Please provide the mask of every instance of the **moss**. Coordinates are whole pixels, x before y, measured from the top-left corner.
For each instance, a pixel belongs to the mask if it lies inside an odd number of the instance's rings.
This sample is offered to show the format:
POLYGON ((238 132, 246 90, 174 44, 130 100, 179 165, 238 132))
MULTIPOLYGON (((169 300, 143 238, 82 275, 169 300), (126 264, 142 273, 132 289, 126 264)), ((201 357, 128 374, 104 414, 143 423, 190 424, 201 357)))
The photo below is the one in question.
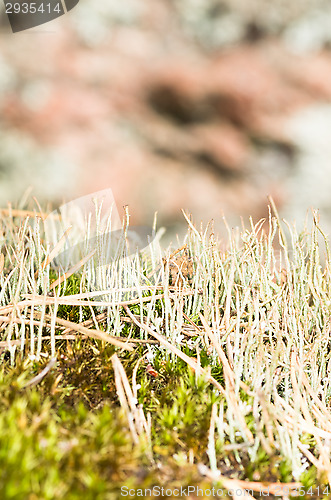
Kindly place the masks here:
MULTIPOLYGON (((23 259, 29 260, 29 248, 38 248, 39 262, 32 255, 30 265, 14 260, 23 258, 19 252, 6 259, 13 270, 13 282, 7 280, 9 268, 0 276, 3 290, 1 305, 10 307, 10 318, 28 320, 24 325, 2 323, 2 341, 35 335, 35 345, 40 341, 41 349, 32 351, 29 341, 21 351, 1 352, 0 373, 0 498, 25 500, 67 498, 118 499, 123 487, 141 491, 148 487, 222 486, 223 477, 217 482, 217 471, 225 478, 264 482, 288 482, 301 479, 304 498, 321 498, 327 484, 326 471, 321 467, 315 468, 316 461, 306 462, 297 444, 301 443, 318 461, 320 452, 314 433, 307 433, 307 426, 300 427, 308 412, 317 405, 327 422, 328 414, 322 407, 331 400, 328 386, 329 298, 331 263, 322 271, 316 263, 316 248, 310 248, 309 239, 297 237, 300 245, 294 245, 293 263, 284 249, 288 265, 287 275, 276 268, 271 237, 258 236, 259 228, 253 227, 242 235, 242 247, 233 247, 225 258, 205 233, 188 232, 190 253, 197 267, 189 282, 169 291, 169 276, 162 277, 161 298, 130 305, 130 312, 177 348, 176 354, 163 345, 146 343, 153 337, 145 329, 137 326, 118 302, 139 296, 149 298, 157 291, 137 286, 138 268, 132 282, 128 271, 128 288, 112 306, 93 306, 94 314, 106 313, 98 328, 107 330, 112 336, 130 337, 133 351, 122 350, 108 343, 92 339, 74 331, 75 338, 50 340, 50 317, 42 326, 30 324, 30 305, 17 312, 12 300, 23 300, 27 291, 33 291, 33 280, 38 278, 38 285, 50 302, 55 293, 45 287, 42 277, 51 282, 58 278, 54 269, 41 267, 45 256, 35 240, 27 249, 23 259), (198 360, 205 375, 198 376, 178 354, 198 360), (114 353, 123 367, 121 382, 114 376, 114 353), (303 372, 314 386, 319 402, 304 382, 303 372), (299 395, 303 394, 308 408, 301 412, 299 395), (211 328, 217 340, 216 349, 206 327, 211 328), (51 354, 57 359, 54 366, 49 365, 51 354), (227 362, 219 361, 220 347, 227 362), (129 393, 137 389, 137 402, 129 393), (306 254, 313 259, 307 268, 306 254), (300 278, 309 274, 309 282, 300 278)), ((76 323, 92 318, 91 307, 70 304, 70 296, 95 290, 94 281, 89 282, 87 271, 82 268, 57 287, 57 295, 69 297, 69 304, 57 306, 57 317, 76 323)), ((34 311, 54 314, 54 306, 37 304, 34 311)), ((56 324, 55 333, 59 337, 64 329, 56 324)), ((278 225, 277 220, 270 223, 274 235, 278 225)), ((320 425, 313 411, 311 417, 316 427, 320 425)), ((163 495, 155 490, 155 498, 163 495)))

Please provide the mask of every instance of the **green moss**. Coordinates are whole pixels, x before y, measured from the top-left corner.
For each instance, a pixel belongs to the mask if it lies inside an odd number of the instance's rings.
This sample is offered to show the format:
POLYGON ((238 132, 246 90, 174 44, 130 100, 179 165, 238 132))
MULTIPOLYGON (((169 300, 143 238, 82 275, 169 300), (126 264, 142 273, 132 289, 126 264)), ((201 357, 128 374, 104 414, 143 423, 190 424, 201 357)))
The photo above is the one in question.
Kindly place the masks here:
MULTIPOLYGON (((8 353, 4 343, 0 366, 0 498, 24 500, 71 499, 119 499, 121 487, 136 488, 200 486, 222 485, 223 477, 216 483, 217 471, 227 478, 264 482, 289 482, 299 479, 294 467, 304 470, 304 458, 297 444, 301 442, 318 461, 320 451, 313 433, 307 433, 307 426, 299 427, 308 414, 300 410, 298 394, 303 394, 309 413, 316 403, 311 392, 302 383, 302 368, 320 401, 318 408, 327 420, 330 416, 320 406, 329 402, 328 375, 331 263, 322 271, 316 260, 316 244, 293 234, 293 257, 283 242, 284 260, 287 264, 288 279, 282 284, 272 244, 272 237, 258 236, 258 230, 254 225, 242 235, 241 247, 232 242, 226 257, 220 253, 212 236, 192 231, 188 233, 190 255, 196 265, 194 274, 181 289, 168 291, 169 276, 163 276, 156 294, 163 293, 163 298, 130 305, 130 312, 163 336, 185 355, 198 360, 203 370, 211 375, 218 388, 193 372, 184 360, 161 344, 136 343, 132 352, 121 350, 112 345, 77 334, 75 339, 45 340, 52 330, 49 322, 41 327, 27 323, 2 324, 2 341, 35 335, 35 347, 40 340, 40 349, 32 352, 29 341, 22 351, 8 353), (121 391, 113 369, 114 353, 118 356, 131 390, 137 389, 137 401, 130 399, 127 409, 124 401, 127 384, 121 391), (201 320, 201 313, 217 338, 228 364, 223 364, 201 320), (49 369, 50 353, 56 357, 56 365, 49 369), (45 368, 47 373, 41 379, 35 379, 45 368), (305 256, 312 257, 308 265, 305 256)), ((43 268, 44 252, 31 231, 25 236, 31 245, 5 260, 8 269, 1 275, 2 305, 10 305, 9 318, 29 320, 30 305, 17 312, 15 303, 36 290, 42 295, 55 296, 44 284, 59 277, 50 266, 43 268), (29 262, 29 248, 37 249, 29 262), (11 280, 7 280, 9 269, 14 269, 11 280)), ((109 307, 94 307, 94 313, 107 312, 107 323, 97 325, 112 335, 137 340, 150 340, 153 336, 132 322, 120 304, 109 307)), ((301 476, 303 498, 323 497, 328 479, 323 468, 316 469, 312 459, 301 476)), ((57 287, 56 294, 62 297, 96 290, 85 269, 81 269, 57 287)), ((56 316, 76 323, 92 318, 91 307, 68 304, 57 306, 56 316)), ((128 288, 117 302, 138 297, 149 297, 154 294, 136 283, 140 269, 148 269, 141 257, 139 269, 127 274, 128 288)), ((18 236, 12 226, 6 237, 24 238, 24 229, 18 236)), ((279 221, 275 220, 269 222, 275 236, 279 221)), ((55 313, 51 303, 43 308, 46 314, 55 313)), ((311 416, 316 427, 321 425, 312 411, 311 416)), ((54 331, 58 337, 63 330, 57 325, 54 331)), ((39 302, 34 309, 40 313, 43 309, 39 302)))

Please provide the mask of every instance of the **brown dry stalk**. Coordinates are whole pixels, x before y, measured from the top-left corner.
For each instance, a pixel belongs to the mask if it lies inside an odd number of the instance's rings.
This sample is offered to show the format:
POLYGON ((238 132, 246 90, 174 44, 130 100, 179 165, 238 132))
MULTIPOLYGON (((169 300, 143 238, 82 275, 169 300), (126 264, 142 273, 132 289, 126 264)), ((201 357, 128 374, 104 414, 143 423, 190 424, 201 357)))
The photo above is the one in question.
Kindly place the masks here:
POLYGON ((137 398, 138 388, 137 382, 136 380, 138 371, 140 364, 145 358, 147 353, 144 354, 144 355, 140 357, 134 367, 132 375, 132 386, 134 397, 137 398))
MULTIPOLYGON (((38 296, 30 294, 23 294, 22 296, 32 298, 18 302, 14 305, 4 306, 0 307, 0 314, 6 314, 15 308, 23 308, 27 306, 44 305, 51 305, 55 304, 60 305, 85 306, 93 306, 97 307, 104 306, 120 307, 128 305, 134 305, 164 298, 165 294, 161 294, 129 300, 121 302, 99 301, 91 301, 75 300, 68 296, 55 297, 49 296, 38 296)), ((183 296, 194 295, 194 291, 190 290, 183 290, 176 293, 176 298, 183 296)), ((171 293, 168 298, 173 299, 171 293)))
POLYGON ((288 497, 289 494, 295 494, 297 489, 301 488, 303 483, 297 482, 282 483, 278 482, 274 483, 270 482, 260 482, 248 481, 237 479, 231 479, 219 474, 214 474, 211 470, 204 466, 203 469, 203 474, 210 479, 219 482, 232 493, 234 499, 239 499, 246 498, 254 500, 254 498, 247 492, 250 490, 263 494, 263 492, 269 496, 270 494, 279 496, 288 497), (240 494, 236 493, 236 489, 242 492, 240 494), (295 490, 292 493, 291 490, 295 490))
POLYGON ((61 276, 55 281, 50 285, 50 290, 54 290, 56 286, 60 285, 62 283, 67 279, 73 274, 75 273, 95 254, 96 250, 94 249, 95 250, 91 251, 88 255, 83 258, 75 265, 68 270, 65 274, 61 276))
MULTIPOLYGON (((222 481, 224 485, 228 488, 234 488, 231 486, 232 482, 237 484, 241 489, 246 490, 252 490, 256 492, 268 492, 268 497, 270 494, 280 496, 286 496, 291 495, 291 490, 296 490, 302 487, 302 483, 298 482, 284 483, 255 482, 249 481, 239 480, 234 480, 222 477, 222 481)), ((295 491, 292 492, 295 493, 295 491)))
POLYGON ((282 423, 286 422, 292 429, 299 423, 303 430, 308 433, 323 439, 331 440, 331 433, 317 427, 312 423, 303 418, 303 416, 292 408, 286 401, 277 394, 275 394, 275 398, 276 408, 280 409, 280 405, 287 413, 282 417, 284 418, 277 417, 280 422, 282 423))
MULTIPOLYGON (((33 320, 25 318, 15 318, 11 316, 7 315, 9 316, 0 316, 0 331, 1 330, 5 328, 1 323, 8 323, 27 324, 32 324, 38 326, 41 324, 41 322, 36 320, 33 320)), ((42 322, 43 326, 48 327, 46 326, 51 327, 47 323, 43 323, 42 322)))
POLYGON ((216 338, 213 331, 212 331, 203 315, 200 313, 199 315, 204 328, 207 334, 216 350, 217 354, 218 354, 220 363, 223 367, 229 398, 232 404, 232 408, 238 420, 239 421, 248 441, 252 444, 254 443, 254 437, 252 433, 248 428, 245 419, 240 410, 234 390, 235 386, 235 377, 233 371, 227 358, 222 348, 216 338))
MULTIPOLYGON (((67 237, 72 228, 72 226, 71 226, 67 228, 67 229, 49 254, 44 260, 41 266, 41 268, 43 271, 58 254, 64 245, 67 237)), ((38 275, 38 268, 34 276, 37 277, 38 275)))
MULTIPOLYGON (((83 299, 96 297, 104 295, 109 295, 121 292, 134 292, 138 290, 138 287, 128 287, 126 288, 113 288, 106 290, 100 290, 87 292, 83 292, 78 294, 74 294, 70 295, 70 298, 77 299, 83 299)), ((147 291, 164 290, 164 286, 139 286, 139 291, 147 291)), ((179 289, 176 287, 169 287, 169 291, 176 291, 179 289)), ((32 297, 32 294, 23 294, 22 297, 32 297)), ((64 296, 67 297, 69 296, 64 296)))
MULTIPOLYGON (((155 340, 134 339, 126 337, 118 336, 115 337, 119 339, 119 340, 128 341, 136 343, 147 344, 159 344, 159 342, 155 340)), ((101 314, 95 316, 95 320, 98 322, 102 322, 106 320, 108 316, 107 313, 99 313, 101 314)), ((89 319, 82 322, 78 324, 85 327, 88 327, 92 325, 94 325, 94 319, 89 319)), ((132 322, 131 318, 123 317, 121 317, 121 321, 128 322, 132 323, 132 322)), ((66 328, 63 332, 63 334, 66 334, 71 333, 74 331, 70 328, 66 328)))
POLYGON ((25 384, 24 388, 30 387, 35 385, 39 383, 48 373, 56 363, 56 358, 52 358, 46 366, 39 374, 34 377, 28 382, 25 384))
POLYGON ((306 374, 300 365, 296 355, 296 368, 299 372, 302 378, 302 382, 308 393, 313 400, 320 411, 323 415, 324 419, 326 419, 329 427, 330 432, 331 430, 331 417, 330 413, 328 409, 313 390, 309 382, 306 374))
MULTIPOLYGON (((46 328, 51 328, 50 324, 44 321, 42 322, 38 320, 33 320, 26 318, 14 318, 9 316, 0 316, 0 330, 4 328, 1 323, 12 323, 23 324, 40 326, 41 325, 46 328)), ((87 320, 81 323, 73 323, 75 326, 75 328, 67 327, 62 326, 63 330, 62 335, 58 335, 54 338, 59 339, 63 339, 72 340, 77 339, 77 335, 69 335, 77 332, 77 326, 83 327, 87 327, 94 324, 93 320, 87 320)), ((133 343, 140 344, 159 344, 159 342, 155 340, 135 339, 119 336, 113 336, 109 336, 120 341, 133 343)), ((0 341, 0 347, 8 347, 8 348, 12 345, 19 345, 23 342, 21 340, 15 341, 12 340, 8 341, 0 341)), ((106 313, 101 313, 99 316, 106 319, 107 316, 106 313)), ((41 313, 38 311, 33 311, 37 316, 41 317, 41 313)), ((52 338, 47 336, 43 336, 41 341, 52 338)), ((129 318, 121 318, 123 321, 128 320, 131 322, 133 321, 129 318)), ((95 319, 99 320, 98 315, 95 319)), ((26 339, 24 343, 28 341, 26 339)), ((44 317, 48 315, 44 315, 44 317)))
MULTIPOLYGON (((56 323, 67 328, 69 328, 74 331, 80 332, 88 337, 104 341, 112 344, 117 347, 131 351, 134 350, 132 346, 117 339, 117 337, 112 336, 100 330, 94 329, 89 329, 81 325, 61 318, 55 317, 55 320, 56 323)), ((54 319, 51 315, 45 314, 44 317, 46 320, 50 321, 54 320, 54 319)), ((35 315, 40 317, 41 313, 38 311, 34 311, 35 315)))
POLYGON ((60 219, 60 215, 56 215, 48 214, 43 212, 39 212, 28 210, 13 209, 11 208, 6 209, 2 208, 4 209, 0 209, 0 215, 15 217, 40 217, 44 219, 50 216, 56 219, 60 219))
MULTIPOLYGON (((0 348, 9 348, 16 345, 18 346, 22 344, 22 343, 26 344, 26 343, 30 342, 30 339, 25 339, 23 340, 14 340, 0 341, 0 348)), ((73 340, 77 339, 77 335, 72 335, 66 334, 68 335, 56 335, 54 338, 57 340, 73 340)), ((41 341, 49 340, 53 337, 50 336, 43 336, 41 341)))
POLYGON ((295 395, 300 404, 301 410, 305 418, 306 423, 307 422, 316 441, 317 446, 320 452, 320 461, 321 467, 323 467, 327 474, 328 481, 331 488, 331 465, 329 456, 329 452, 326 446, 322 443, 320 435, 321 431, 326 433, 330 435, 330 434, 315 426, 314 422, 307 404, 307 401, 299 386, 296 376, 296 371, 300 371, 300 367, 294 347, 291 354, 291 365, 290 370, 292 387, 295 395))
POLYGON ((233 390, 235 383, 235 379, 233 371, 227 358, 220 344, 216 338, 215 334, 209 326, 204 316, 199 312, 199 316, 206 333, 214 346, 218 355, 220 363, 222 364, 226 381, 231 389, 233 390))
POLYGON ((274 394, 275 400, 275 408, 283 408, 287 413, 281 417, 279 415, 277 418, 281 424, 289 428, 293 432, 299 426, 303 431, 313 435, 320 453, 319 459, 315 458, 298 440, 298 447, 310 462, 319 469, 323 469, 326 473, 330 485, 331 473, 329 454, 328 450, 323 444, 322 439, 330 441, 331 437, 331 433, 315 426, 314 422, 310 414, 306 399, 301 393, 302 389, 299 386, 295 371, 301 369, 299 365, 297 365, 296 354, 293 348, 291 356, 291 381, 293 389, 294 397, 299 403, 304 417, 282 398, 276 393, 274 394))
MULTIPOLYGON (((96 314, 95 318, 89 319, 79 323, 81 326, 88 327, 94 325, 94 319, 95 319, 97 323, 101 323, 107 319, 107 313, 101 313, 97 315, 96 314)), ((73 329, 67 328, 63 331, 63 334, 71 333, 73 329)))
POLYGON ((223 387, 214 379, 208 371, 203 369, 198 363, 167 341, 167 339, 162 335, 153 330, 148 326, 139 322, 134 316, 126 305, 124 308, 135 324, 140 328, 144 330, 158 340, 162 345, 166 347, 175 354, 186 362, 194 371, 199 370, 200 373, 204 375, 206 379, 210 382, 225 396, 225 391, 223 387))
POLYGON ((144 413, 137 406, 137 399, 135 398, 128 379, 123 366, 117 355, 115 353, 111 359, 113 366, 115 377, 115 383, 120 403, 126 414, 133 440, 137 444, 139 441, 139 437, 144 435, 148 427, 144 413))

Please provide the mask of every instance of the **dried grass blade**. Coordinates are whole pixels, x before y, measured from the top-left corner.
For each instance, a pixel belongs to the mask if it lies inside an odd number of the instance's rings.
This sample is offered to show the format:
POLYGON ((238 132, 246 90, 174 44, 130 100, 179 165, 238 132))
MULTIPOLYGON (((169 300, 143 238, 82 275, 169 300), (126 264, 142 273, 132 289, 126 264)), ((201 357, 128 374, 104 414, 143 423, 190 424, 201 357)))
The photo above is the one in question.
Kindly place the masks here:
POLYGON ((250 443, 254 443, 254 437, 252 433, 249 429, 246 423, 245 419, 240 410, 234 390, 235 384, 235 379, 234 374, 231 368, 228 360, 225 354, 203 315, 199 314, 202 323, 204 327, 206 332, 215 348, 218 354, 219 358, 224 370, 224 375, 225 375, 229 398, 232 404, 233 410, 247 438, 250 443))
POLYGON ((71 268, 63 275, 50 285, 50 290, 54 290, 55 287, 59 285, 73 274, 79 270, 95 253, 96 251, 95 249, 88 254, 88 255, 83 258, 75 265, 71 268))
MULTIPOLYGON (((15 209, 10 208, 8 209, 0 209, 0 215, 8 216, 13 217, 40 217, 44 219, 49 216, 49 214, 42 212, 38 212, 29 210, 25 210, 15 209)), ((58 215, 57 219, 61 218, 58 215)))
POLYGON ((233 498, 243 499, 242 498, 255 499, 249 493, 250 490, 255 492, 260 493, 264 496, 274 495, 286 497, 290 494, 296 495, 296 490, 303 486, 301 482, 293 482, 283 483, 277 482, 273 483, 269 482, 260 482, 248 481, 237 479, 230 479, 220 474, 216 474, 206 467, 202 466, 202 472, 208 478, 221 483, 227 489, 234 493, 238 489, 236 498, 233 494, 233 498))
MULTIPOLYGON (((133 305, 160 299, 164 298, 164 294, 159 294, 151 296, 119 302, 105 301, 95 301, 72 299, 71 296, 63 296, 57 297, 47 296, 46 298, 43 296, 38 296, 31 294, 22 294, 23 297, 27 297, 27 300, 16 303, 15 306, 20 308, 28 306, 47 304, 48 305, 52 304, 65 305, 90 306, 105 306, 121 307, 127 305, 133 305)), ((194 295, 194 291, 190 290, 186 290, 184 291, 180 291, 176 293, 176 297, 180 297, 190 295, 194 295)), ((8 306, 0 307, 0 313, 5 314, 11 311, 15 307, 12 305, 8 306)), ((169 294, 169 298, 173 299, 172 294, 169 294)))
POLYGON ((320 462, 327 475, 329 484, 331 488, 331 466, 328 447, 322 442, 320 436, 321 432, 328 434, 327 432, 322 430, 315 426, 314 422, 310 413, 304 394, 301 393, 296 376, 296 369, 300 370, 299 364, 297 360, 297 356, 295 351, 293 348, 291 355, 291 366, 290 370, 292 387, 296 397, 300 403, 301 410, 305 418, 305 420, 312 429, 311 433, 312 433, 316 441, 316 443, 320 453, 320 462))
POLYGON ((140 328, 144 330, 158 340, 162 345, 166 347, 172 352, 185 361, 194 371, 198 370, 205 376, 206 380, 210 382, 225 396, 225 391, 223 387, 212 377, 208 371, 203 369, 198 363, 167 341, 165 337, 151 329, 150 327, 146 325, 141 323, 136 319, 127 306, 124 306, 124 308, 135 324, 140 328))
POLYGON ((143 416, 143 412, 137 406, 137 399, 135 398, 123 366, 117 355, 115 353, 111 359, 113 365, 115 376, 115 381, 117 390, 121 404, 126 411, 130 427, 133 430, 132 435, 136 443, 138 442, 138 436, 142 436, 145 432, 146 422, 145 416, 143 416))
POLYGON ((224 374, 229 385, 233 390, 235 383, 235 378, 229 362, 225 354, 214 333, 209 326, 204 316, 199 312, 199 316, 206 333, 214 346, 218 355, 220 363, 221 363, 224 369, 224 374))
POLYGON ((138 444, 139 440, 138 433, 134 423, 133 415, 131 414, 129 406, 125 392, 123 384, 122 375, 120 368, 122 366, 117 356, 115 354, 111 359, 113 366, 115 378, 115 383, 118 397, 121 405, 126 415, 128 422, 132 438, 135 444, 138 444))
MULTIPOLYGON (((55 317, 55 322, 60 325, 69 328, 73 331, 79 332, 91 338, 104 341, 113 345, 117 347, 131 351, 134 350, 132 346, 119 340, 115 336, 111 336, 100 330, 94 329, 89 329, 79 324, 57 317, 55 317)), ((47 320, 51 321, 52 317, 46 314, 44 316, 47 320)), ((40 316, 42 314, 38 311, 34 311, 36 316, 40 316)))
POLYGON ((64 246, 66 239, 72 228, 72 226, 71 226, 67 228, 67 229, 46 258, 45 259, 41 266, 41 268, 43 271, 58 254, 64 246))
MULTIPOLYGON (((9 349, 13 346, 17 346, 22 345, 22 340, 11 340, 9 341, 0 341, 0 348, 4 349, 8 348, 9 349)), ((67 334, 65 335, 56 335, 54 338, 57 340, 75 340, 77 339, 77 335, 67 334)), ((50 340, 52 336, 43 336, 41 340, 43 341, 50 340)), ((31 340, 29 339, 25 339, 24 338, 23 343, 26 344, 31 340)))
POLYGON ((47 365, 38 375, 33 378, 27 383, 25 384, 24 388, 30 387, 35 385, 39 383, 47 374, 56 363, 56 358, 52 358, 47 365))

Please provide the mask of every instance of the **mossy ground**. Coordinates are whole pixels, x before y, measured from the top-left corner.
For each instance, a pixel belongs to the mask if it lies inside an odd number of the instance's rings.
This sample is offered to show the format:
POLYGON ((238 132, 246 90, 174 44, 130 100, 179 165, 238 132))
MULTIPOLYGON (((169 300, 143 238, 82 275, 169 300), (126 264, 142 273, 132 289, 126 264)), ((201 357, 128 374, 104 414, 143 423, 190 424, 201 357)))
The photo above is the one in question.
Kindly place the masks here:
MULTIPOLYGON (((55 353, 51 340, 44 340, 38 356, 33 356, 28 342, 14 353, 2 345, 0 373, 0 498, 17 500, 86 499, 117 499, 131 491, 130 498, 149 497, 143 491, 150 488, 155 494, 151 498, 176 497, 169 493, 181 488, 187 498, 208 497, 208 489, 223 490, 214 498, 230 498, 234 496, 225 485, 227 480, 246 480, 255 484, 288 483, 299 480, 294 471, 296 439, 311 455, 311 460, 300 473, 300 499, 329 498, 328 463, 321 458, 327 447, 328 421, 319 424, 316 404, 306 409, 296 390, 294 349, 305 353, 314 351, 316 357, 303 366, 313 380, 315 367, 326 389, 317 396, 323 404, 329 405, 329 393, 324 375, 330 354, 324 350, 325 359, 319 359, 319 347, 329 343, 323 326, 329 316, 326 288, 328 277, 317 267, 315 239, 304 254, 302 239, 296 240, 297 255, 292 264, 288 260, 286 281, 281 273, 272 274, 267 265, 271 258, 270 236, 266 248, 253 229, 251 233, 245 233, 243 248, 235 248, 220 263, 216 261, 216 247, 211 240, 199 254, 194 255, 194 246, 190 246, 191 258, 195 258, 202 277, 202 290, 199 304, 172 302, 177 320, 180 310, 190 318, 181 323, 188 328, 194 322, 195 330, 179 339, 171 338, 171 312, 166 306, 167 297, 156 300, 152 307, 153 321, 170 341, 201 367, 192 370, 188 363, 160 344, 136 343, 132 351, 120 350, 112 344, 77 334, 74 339, 55 339, 55 353), (124 370, 130 387, 137 389, 137 399, 127 409, 121 398, 113 361, 115 352, 124 370), (227 315, 226 334, 216 345, 209 341, 199 311, 212 322, 227 315), (232 385, 226 362, 234 346, 241 355, 241 374, 236 379, 236 389, 232 385), (311 334, 300 334, 291 347, 285 331, 293 319, 311 334), (133 411, 141 408, 147 427, 136 435, 137 421, 133 411), (266 374, 260 383, 250 380, 247 374, 257 372, 262 366, 266 374), (289 318, 283 301, 294 302, 298 317, 289 318), (273 392, 268 388, 277 370, 288 377, 280 379, 273 392), (286 402, 284 414, 276 414, 281 403, 275 403, 277 396, 286 402), (224 364, 214 353, 222 346, 226 358, 224 364), (237 407, 244 417, 246 429, 238 422, 237 407), (306 420, 294 420, 292 408, 304 416, 306 420), (209 255, 210 270, 202 265, 208 248, 209 255), (256 326, 257 319, 269 326, 260 331, 256 326), (226 338, 233 329, 238 333, 230 342, 226 338), (294 441, 287 443, 286 424, 294 441), (315 408, 315 417, 309 417, 306 412, 315 408), (257 336, 257 358, 252 343, 257 336), (254 444, 245 438, 245 433, 253 436, 254 444), (57 360, 48 370, 51 355, 57 360), (217 390, 217 384, 226 389, 224 393, 217 390), (35 378, 46 368, 44 377, 35 378), (240 341, 247 343, 240 352, 240 341), (148 352, 152 365, 145 359, 148 352), (249 336, 254 324, 256 332, 249 336)), ((95 318, 90 306, 59 304, 56 310, 57 317, 76 323, 95 318)), ((15 280, 15 267, 12 258, 4 265, 2 287, 6 287, 11 271, 15 285, 2 295, 2 308, 22 298, 24 293, 17 294, 19 278, 15 280)), ((58 289, 58 297, 80 294, 83 272, 72 274, 58 289)), ((128 320, 120 328, 120 337, 146 341, 154 339, 128 320)), ((152 312, 147 302, 129 306, 129 312, 145 320, 152 312)), ((177 283, 179 290, 195 288, 191 278, 183 275, 177 283)), ((28 326, 38 335, 48 336, 52 326, 46 322, 43 328, 28 326)), ((113 327, 101 321, 98 329, 118 335, 113 327)), ((13 333, 5 323, 2 334, 3 343, 13 333)), ((250 491, 252 498, 278 497, 250 491)), ((50 283, 58 276, 50 267, 47 274, 50 283)), ((118 306, 119 316, 127 318, 128 310, 118 306)), ((173 272, 165 278, 169 282, 176 277, 173 272)), ((44 314, 52 313, 51 306, 45 306, 44 314)), ((60 336, 64 328, 55 327, 56 334, 60 336)), ((36 268, 32 266, 31 276, 36 277, 36 268)), ((15 331, 18 340, 22 333, 15 331)))
MULTIPOLYGON (((141 496, 140 490, 166 487, 169 491, 178 488, 199 488, 204 491, 213 488, 220 490, 220 485, 201 476, 198 464, 207 464, 208 431, 213 403, 221 399, 202 378, 198 379, 183 362, 168 362, 160 364, 158 377, 154 378, 142 368, 138 377, 141 387, 138 401, 151 416, 151 450, 143 439, 138 445, 133 443, 125 415, 118 402, 111 361, 115 349, 98 341, 79 340, 67 346, 64 341, 59 348, 59 362, 37 386, 25 388, 26 383, 44 368, 45 362, 22 361, 12 367, 7 359, 3 359, 0 377, 0 486, 1 498, 23 500, 46 499, 118 499, 122 491, 135 490, 134 498, 141 496)), ((240 465, 234 452, 224 451, 224 443, 218 442, 216 448, 220 470, 226 477, 273 482, 287 482, 292 480, 291 466, 277 453, 269 457, 261 448, 254 463, 242 452, 240 465)), ((323 481, 317 479, 317 470, 313 466, 300 478, 308 492, 311 486, 313 493, 299 498, 328 498, 316 495, 317 489, 328 491, 323 481)), ((124 356, 122 360, 129 375, 139 356, 139 351, 133 356, 124 356)), ((225 494, 225 488, 223 498, 232 498, 225 494)), ((196 498, 194 492, 189 498, 196 498)))

